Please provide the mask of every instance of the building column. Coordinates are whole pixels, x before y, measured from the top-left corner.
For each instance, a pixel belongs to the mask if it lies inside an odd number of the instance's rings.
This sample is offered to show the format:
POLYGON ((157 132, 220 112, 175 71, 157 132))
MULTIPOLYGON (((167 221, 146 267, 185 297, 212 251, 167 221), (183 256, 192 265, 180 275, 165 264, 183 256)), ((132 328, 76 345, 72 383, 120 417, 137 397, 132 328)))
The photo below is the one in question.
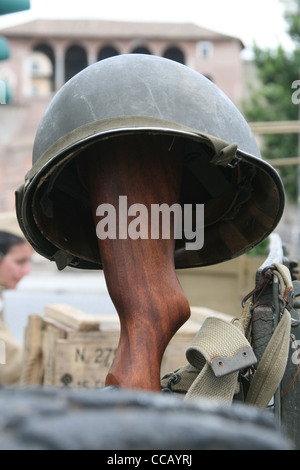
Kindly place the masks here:
POLYGON ((56 46, 55 51, 55 72, 54 83, 55 91, 57 91, 64 85, 65 81, 65 52, 63 47, 56 46))
POLYGON ((95 44, 90 43, 86 45, 86 48, 88 60, 88 65, 90 65, 98 61, 98 44, 99 43, 95 44))

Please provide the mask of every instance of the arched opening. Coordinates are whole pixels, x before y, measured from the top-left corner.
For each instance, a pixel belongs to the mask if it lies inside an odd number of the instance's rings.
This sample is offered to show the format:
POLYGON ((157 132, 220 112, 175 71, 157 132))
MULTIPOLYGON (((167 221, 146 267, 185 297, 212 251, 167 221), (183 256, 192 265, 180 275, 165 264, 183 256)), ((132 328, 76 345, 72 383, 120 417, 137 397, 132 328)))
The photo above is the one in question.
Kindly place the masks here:
POLYGON ((98 61, 111 57, 118 55, 119 55, 119 53, 116 48, 115 48, 112 46, 104 46, 99 52, 98 57, 98 61))
POLYGON ((170 48, 166 49, 163 55, 164 58, 167 58, 180 63, 183 64, 185 64, 185 58, 183 53, 180 48, 174 47, 168 47, 170 48))
POLYGON ((42 96, 47 95, 55 90, 55 86, 54 82, 55 78, 55 59, 54 52, 51 46, 47 44, 37 44, 32 50, 29 60, 30 65, 31 85, 31 94, 36 95, 40 95, 42 96))
POLYGON ((78 45, 72 45, 67 49, 65 59, 65 81, 67 81, 82 70, 87 67, 88 63, 87 56, 86 52, 84 48, 78 45))
POLYGON ((146 47, 142 46, 137 46, 139 47, 135 47, 131 52, 131 53, 136 54, 146 54, 151 55, 151 54, 150 50, 146 47))

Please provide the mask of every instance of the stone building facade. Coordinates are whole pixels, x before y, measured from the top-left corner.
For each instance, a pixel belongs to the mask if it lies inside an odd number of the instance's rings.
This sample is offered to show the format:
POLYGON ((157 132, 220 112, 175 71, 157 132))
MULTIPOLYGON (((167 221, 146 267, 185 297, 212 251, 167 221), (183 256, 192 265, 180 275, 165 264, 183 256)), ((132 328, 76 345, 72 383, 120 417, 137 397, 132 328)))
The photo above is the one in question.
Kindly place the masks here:
POLYGON ((14 99, 18 102, 32 94, 32 80, 39 75, 39 71, 35 69, 35 53, 45 56, 50 64, 50 71, 44 63, 43 69, 50 83, 50 92, 55 92, 70 78, 83 68, 97 61, 113 55, 131 53, 146 53, 169 58, 179 61, 209 77, 238 105, 241 95, 242 69, 241 52, 243 45, 239 39, 216 33, 193 24, 135 23, 106 21, 100 20, 37 20, 5 29, 1 33, 9 40, 11 48, 11 59, 7 62, 0 65, 0 75, 6 70, 13 92, 14 99))
POLYGON ((0 33, 9 40, 12 55, 9 60, 0 62, 0 78, 8 83, 12 96, 11 104, 0 105, 0 121, 2 132, 2 138, 0 144, 0 211, 14 210, 14 191, 19 184, 23 183, 25 174, 31 166, 31 154, 35 133, 39 122, 51 98, 69 78, 88 65, 113 55, 132 53, 145 53, 169 58, 182 63, 202 73, 214 82, 238 107, 242 96, 243 76, 243 62, 241 58, 241 52, 244 46, 239 39, 214 32, 193 24, 155 23, 137 23, 96 20, 36 20, 4 29, 0 33))

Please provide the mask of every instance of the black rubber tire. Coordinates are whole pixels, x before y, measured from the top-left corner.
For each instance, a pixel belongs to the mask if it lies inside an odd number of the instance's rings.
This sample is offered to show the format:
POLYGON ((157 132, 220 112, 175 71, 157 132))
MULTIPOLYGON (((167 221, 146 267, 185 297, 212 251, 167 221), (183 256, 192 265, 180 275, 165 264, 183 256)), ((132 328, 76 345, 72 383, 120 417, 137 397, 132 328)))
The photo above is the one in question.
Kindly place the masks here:
POLYGON ((231 407, 222 407, 209 402, 186 403, 179 397, 166 393, 149 393, 119 390, 108 387, 100 390, 48 389, 16 389, 0 388, 0 450, 189 450, 200 449, 211 450, 218 449, 239 450, 243 449, 288 450, 290 446, 278 429, 270 413, 235 404, 231 407))

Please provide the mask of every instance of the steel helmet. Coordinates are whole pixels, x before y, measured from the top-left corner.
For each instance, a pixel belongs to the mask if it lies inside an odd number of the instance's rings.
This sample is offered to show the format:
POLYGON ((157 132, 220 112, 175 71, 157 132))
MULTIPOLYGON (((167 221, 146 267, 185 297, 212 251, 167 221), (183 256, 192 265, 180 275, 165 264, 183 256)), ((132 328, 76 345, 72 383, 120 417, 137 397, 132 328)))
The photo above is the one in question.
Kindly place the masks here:
POLYGON ((204 204, 205 221, 204 244, 201 250, 186 250, 184 235, 176 241, 175 254, 175 267, 180 268, 210 265, 234 258, 248 251, 267 237, 274 229, 280 220, 284 206, 284 191, 280 177, 273 167, 262 159, 255 140, 247 123, 237 108, 216 85, 199 73, 186 66, 171 60, 151 55, 129 54, 112 57, 89 66, 71 79, 59 90, 48 107, 40 123, 34 143, 32 167, 25 177, 25 182, 16 192, 16 207, 18 220, 24 234, 36 251, 47 258, 56 262, 59 269, 69 266, 93 269, 102 269, 93 217, 88 195, 77 173, 77 159, 86 149, 102 139, 114 139, 121 135, 139 133, 177 136, 185 141, 180 203, 204 204))

